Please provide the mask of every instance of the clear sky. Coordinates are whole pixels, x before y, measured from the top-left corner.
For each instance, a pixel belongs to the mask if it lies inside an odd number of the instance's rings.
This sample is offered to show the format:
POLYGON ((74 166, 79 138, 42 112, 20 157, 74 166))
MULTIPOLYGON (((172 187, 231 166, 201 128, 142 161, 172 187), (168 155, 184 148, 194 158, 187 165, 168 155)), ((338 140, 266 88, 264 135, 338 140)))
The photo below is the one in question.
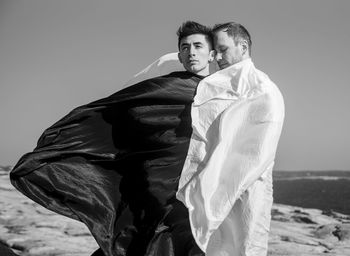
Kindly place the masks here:
POLYGON ((163 54, 177 50, 176 30, 183 21, 192 20, 208 25, 232 20, 243 24, 251 32, 253 43, 252 58, 257 68, 265 72, 279 87, 285 99, 286 109, 286 119, 277 154, 275 169, 284 170, 350 170, 350 85, 348 81, 350 52, 350 0, 256 0, 252 1, 190 0, 149 0, 145 1, 125 0, 114 1, 70 0, 0 0, 0 165, 15 164, 21 155, 32 150, 44 129, 48 127, 75 107, 106 96, 120 89, 125 81, 163 54))

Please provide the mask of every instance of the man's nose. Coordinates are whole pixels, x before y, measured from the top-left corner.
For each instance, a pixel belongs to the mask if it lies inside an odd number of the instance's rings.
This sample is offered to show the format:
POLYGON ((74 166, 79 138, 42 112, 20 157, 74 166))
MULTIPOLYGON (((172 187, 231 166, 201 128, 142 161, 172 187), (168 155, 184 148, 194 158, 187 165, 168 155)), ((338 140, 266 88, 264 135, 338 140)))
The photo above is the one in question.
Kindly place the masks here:
POLYGON ((215 58, 215 59, 217 62, 221 60, 222 58, 222 54, 220 53, 216 53, 215 58))
POLYGON ((189 53, 190 56, 192 56, 196 54, 196 50, 194 46, 190 46, 189 53))

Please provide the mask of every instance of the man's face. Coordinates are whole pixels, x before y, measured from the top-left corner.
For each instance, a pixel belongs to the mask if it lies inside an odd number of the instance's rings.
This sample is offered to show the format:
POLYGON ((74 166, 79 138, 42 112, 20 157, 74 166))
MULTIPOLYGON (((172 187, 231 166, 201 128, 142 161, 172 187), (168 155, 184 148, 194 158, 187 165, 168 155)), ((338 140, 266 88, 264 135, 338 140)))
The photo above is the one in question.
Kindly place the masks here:
POLYGON ((243 52, 242 45, 239 43, 236 45, 234 41, 234 38, 230 36, 224 31, 220 30, 220 31, 214 33, 214 46, 216 53, 216 54, 215 58, 221 70, 222 69, 223 69, 242 61, 243 57, 243 52))
POLYGON ((211 48, 207 40, 205 35, 201 34, 193 34, 188 36, 181 39, 179 47, 179 52, 178 56, 180 61, 184 67, 187 71, 198 75, 205 76, 209 75, 209 63, 213 60, 214 56, 214 52, 211 48))

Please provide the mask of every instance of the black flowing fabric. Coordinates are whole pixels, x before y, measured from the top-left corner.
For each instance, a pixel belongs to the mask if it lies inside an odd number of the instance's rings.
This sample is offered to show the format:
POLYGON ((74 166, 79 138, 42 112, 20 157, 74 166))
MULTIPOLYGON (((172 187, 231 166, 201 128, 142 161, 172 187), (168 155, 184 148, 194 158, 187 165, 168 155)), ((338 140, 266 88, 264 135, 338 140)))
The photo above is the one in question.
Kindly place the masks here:
POLYGON ((190 112, 197 85, 202 78, 188 72, 175 72, 168 75, 147 80, 122 90, 108 97, 77 108, 45 131, 40 138, 34 151, 23 156, 12 171, 10 177, 13 185, 25 195, 48 209, 85 223, 101 248, 93 255, 144 255, 165 256, 204 255, 194 241, 189 223, 187 210, 183 204, 175 198, 178 182, 187 152, 191 135, 191 119, 190 112))
POLYGON ((0 241, 0 255, 3 256, 19 256, 13 252, 8 246, 4 244, 0 241))

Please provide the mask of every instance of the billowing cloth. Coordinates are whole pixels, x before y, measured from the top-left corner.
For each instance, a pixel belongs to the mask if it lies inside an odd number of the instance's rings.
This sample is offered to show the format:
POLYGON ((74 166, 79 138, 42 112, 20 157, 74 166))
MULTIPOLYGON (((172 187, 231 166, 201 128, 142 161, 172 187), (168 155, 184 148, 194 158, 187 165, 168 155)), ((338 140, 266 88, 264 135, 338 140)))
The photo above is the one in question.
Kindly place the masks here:
POLYGON ((177 256, 190 255, 203 255, 192 236, 186 207, 175 198, 181 172, 187 152, 192 131, 190 109, 197 85, 202 78, 187 72, 176 72, 165 76, 147 80, 124 89, 108 97, 77 108, 45 131, 40 138, 34 151, 23 156, 11 172, 10 176, 12 184, 25 195, 47 208, 56 212, 85 223, 106 256, 135 255, 173 255, 177 256))
POLYGON ((168 74, 174 72, 181 71, 185 71, 183 65, 179 62, 177 53, 169 53, 162 56, 158 59, 156 60, 144 69, 143 70, 139 72, 124 85, 124 87, 127 87, 145 80, 168 74))
POLYGON ((284 104, 282 95, 273 82, 263 73, 256 69, 250 58, 218 72, 202 80, 198 87, 191 112, 193 132, 187 156, 181 176, 177 196, 188 208, 192 232, 199 247, 209 256, 240 255, 259 256, 266 255, 272 200, 272 170, 278 142, 280 136, 284 118, 284 104))
POLYGON ((11 249, 0 241, 0 255, 3 256, 18 256, 18 255, 14 253, 11 249))
MULTIPOLYGON (((180 179, 177 196, 188 208, 193 236, 201 249, 209 256, 247 256, 262 256, 267 254, 268 236, 271 217, 272 198, 272 171, 278 142, 281 132, 284 119, 284 103, 282 95, 277 87, 266 74, 256 69, 251 59, 248 59, 208 76, 199 83, 191 112, 193 132, 188 153, 180 179)), ((150 77, 157 70, 163 73, 174 71, 178 67, 176 54, 167 54, 138 74, 141 78, 150 77)))
MULTIPOLYGON (((126 87, 148 79, 169 74, 170 73, 178 71, 185 71, 184 67, 179 61, 177 52, 173 53, 169 53, 162 56, 144 69, 138 73, 123 86, 126 87)), ((219 70, 218 64, 214 61, 209 64, 209 70, 211 74, 219 70)))

